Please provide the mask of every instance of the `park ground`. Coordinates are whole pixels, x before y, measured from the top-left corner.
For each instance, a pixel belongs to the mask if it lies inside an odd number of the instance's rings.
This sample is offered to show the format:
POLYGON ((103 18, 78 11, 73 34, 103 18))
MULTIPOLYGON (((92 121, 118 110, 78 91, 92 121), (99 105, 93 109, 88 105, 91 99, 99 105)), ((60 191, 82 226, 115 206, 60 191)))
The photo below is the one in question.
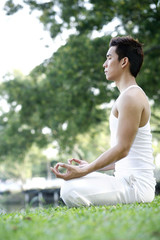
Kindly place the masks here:
POLYGON ((160 240, 160 196, 156 196, 155 200, 152 203, 130 204, 125 205, 121 204, 114 206, 97 206, 74 208, 68 208, 64 206, 44 208, 32 208, 10 213, 1 213, 0 220, 0 240, 12 240, 10 239, 18 240, 64 240, 106 240, 110 239, 115 240, 160 240))

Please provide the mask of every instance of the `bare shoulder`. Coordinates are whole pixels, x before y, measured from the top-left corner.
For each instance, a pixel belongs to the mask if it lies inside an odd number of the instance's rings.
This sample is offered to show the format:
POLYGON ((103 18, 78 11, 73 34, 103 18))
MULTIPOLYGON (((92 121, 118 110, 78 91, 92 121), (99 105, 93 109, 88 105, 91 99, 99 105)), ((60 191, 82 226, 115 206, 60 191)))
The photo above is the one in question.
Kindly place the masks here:
POLYGON ((117 102, 117 108, 121 107, 125 107, 129 106, 130 108, 132 107, 141 109, 145 108, 149 108, 149 104, 148 99, 145 93, 142 89, 138 88, 132 88, 126 91, 127 92, 122 93, 118 101, 117 102))
POLYGON ((148 121, 150 116, 150 108, 147 96, 146 95, 140 88, 133 88, 131 89, 130 89, 120 96, 120 97, 117 102, 116 108, 117 108, 118 115, 121 114, 128 118, 130 116, 132 116, 133 119, 139 119, 139 127, 141 127, 145 125, 148 121))

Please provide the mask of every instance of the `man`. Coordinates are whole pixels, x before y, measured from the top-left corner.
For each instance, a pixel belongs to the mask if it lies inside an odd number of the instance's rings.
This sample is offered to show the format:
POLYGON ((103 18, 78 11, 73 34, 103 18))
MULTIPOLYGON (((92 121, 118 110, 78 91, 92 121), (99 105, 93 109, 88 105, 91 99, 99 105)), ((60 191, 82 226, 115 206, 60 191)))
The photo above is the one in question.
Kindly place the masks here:
POLYGON ((137 84, 135 79, 141 67, 143 60, 143 56, 142 45, 137 41, 130 37, 118 37, 111 40, 109 49, 106 56, 106 60, 103 65, 105 74, 108 81, 114 81, 120 92, 120 94, 112 109, 110 117, 111 143, 111 148, 106 151, 90 164, 85 161, 74 159, 69 160, 69 164, 57 163, 55 167, 51 169, 56 176, 65 180, 61 190, 61 196, 65 203, 70 207, 74 206, 105 205, 111 205, 119 203, 150 202, 154 199, 155 191, 155 180, 153 174, 154 168, 152 150, 152 137, 150 131, 150 109, 147 97, 141 88, 137 84), (110 176, 104 173, 94 172, 101 169, 105 170, 110 169, 115 165, 115 176, 110 176), (66 173, 59 172, 59 167, 66 168, 66 173), (78 166, 72 165, 72 161, 78 163, 78 166))

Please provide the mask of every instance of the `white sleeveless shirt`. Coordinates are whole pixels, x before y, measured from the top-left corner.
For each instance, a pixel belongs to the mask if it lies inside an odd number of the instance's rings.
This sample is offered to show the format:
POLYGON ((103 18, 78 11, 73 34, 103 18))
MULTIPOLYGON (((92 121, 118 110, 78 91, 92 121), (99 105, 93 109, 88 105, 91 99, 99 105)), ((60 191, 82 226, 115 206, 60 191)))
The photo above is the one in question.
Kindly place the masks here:
MULTIPOLYGON (((120 177, 129 176, 133 175, 137 178, 142 180, 147 184, 153 189, 154 189, 155 185, 155 180, 153 172, 154 168, 153 157, 152 142, 152 137, 150 127, 150 122, 148 121, 146 125, 138 129, 136 136, 128 154, 125 158, 122 159, 115 163, 115 176, 120 177)), ((114 146, 116 143, 116 135, 118 123, 118 118, 115 117, 111 110, 110 119, 111 143, 111 146, 114 146)), ((133 87, 137 87, 143 91, 140 87, 136 85, 132 85, 126 89, 122 92, 117 100, 129 89, 133 87)))

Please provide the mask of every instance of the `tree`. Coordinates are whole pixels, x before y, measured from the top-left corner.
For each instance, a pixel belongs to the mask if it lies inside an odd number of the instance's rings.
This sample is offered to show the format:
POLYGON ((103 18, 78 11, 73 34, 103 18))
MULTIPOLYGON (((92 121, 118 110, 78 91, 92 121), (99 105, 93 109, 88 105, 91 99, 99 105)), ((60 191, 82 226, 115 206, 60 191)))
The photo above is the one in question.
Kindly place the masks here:
MULTIPOLYGON (((90 32, 94 30, 101 30, 103 26, 112 21, 113 17, 117 17, 122 21, 118 28, 122 27, 127 33, 137 35, 142 42, 146 36, 145 42, 150 43, 150 40, 154 41, 156 36, 159 36, 158 29, 160 25, 160 7, 159 0, 137 0, 133 1, 127 0, 117 0, 113 1, 109 0, 102 0, 98 1, 92 0, 68 0, 66 1, 62 0, 58 0, 48 1, 43 3, 36 0, 23 0, 21 5, 19 4, 15 4, 13 0, 7 0, 4 8, 9 16, 10 15, 16 12, 20 9, 22 9, 24 4, 28 5, 32 11, 37 9, 40 13, 39 19, 50 32, 53 38, 54 37, 61 32, 66 28, 76 28, 77 32, 81 34, 85 32, 90 32)), ((159 49, 159 43, 158 46, 159 49)))
POLYGON ((13 158, 12 158, 8 156, 6 157, 5 161, 1 162, 0 167, 0 179, 4 179, 3 180, 11 178, 14 179, 21 179, 23 183, 25 180, 30 178, 39 176, 48 178, 47 177, 47 165, 49 165, 49 162, 46 157, 43 153, 43 149, 41 150, 38 148, 33 144, 31 148, 29 150, 26 155, 23 159, 23 161, 13 161, 13 158))
POLYGON ((37 10, 40 12, 40 21, 44 24, 45 28, 49 30, 52 37, 55 38, 58 34, 62 33, 65 28, 76 28, 76 35, 86 34, 91 33, 95 30, 102 30, 104 26, 111 22, 116 17, 121 21, 116 30, 118 34, 124 33, 125 34, 129 34, 136 38, 138 38, 140 42, 144 43, 145 57, 145 62, 143 67, 143 71, 140 78, 140 84, 146 91, 149 97, 155 101, 155 104, 159 105, 160 94, 159 91, 155 91, 154 84, 159 88, 160 84, 158 77, 159 76, 160 50, 160 46, 159 42, 160 38, 160 32, 156 30, 160 28, 160 5, 159 0, 137 0, 133 1, 127 0, 117 0, 113 1, 109 0, 102 0, 98 1, 92 0, 69 0, 65 1, 63 0, 49 1, 41 3, 37 0, 22 0, 23 5, 14 4, 14 0, 7 0, 5 6, 6 13, 10 15, 23 8, 24 4, 28 5, 32 11, 37 10))
MULTIPOLYGON (((4 141, 0 148, 2 158, 7 154, 14 156, 18 154, 20 158, 30 147, 35 142, 41 147, 51 142, 55 139, 58 141, 61 149, 72 149, 77 140, 76 137, 80 133, 84 133, 91 128, 100 124, 106 117, 106 111, 101 107, 105 102, 109 103, 117 94, 106 81, 103 73, 102 66, 111 36, 104 37, 93 39, 92 34, 93 30, 100 31, 108 23, 116 17, 121 21, 116 30, 116 34, 130 34, 144 43, 145 61, 141 73, 137 79, 146 92, 149 98, 153 100, 154 108, 159 109, 160 91, 155 90, 160 87, 160 83, 158 78, 159 74, 160 54, 159 56, 160 47, 159 43, 160 35, 158 31, 160 23, 160 6, 159 1, 144 0, 126 1, 119 0, 111 1, 102 0, 98 1, 92 0, 88 1, 84 0, 70 0, 66 1, 60 0, 41 3, 37 0, 23 0, 22 3, 26 4, 30 7, 31 11, 36 10, 41 11, 40 20, 49 31, 53 39, 66 28, 76 28, 75 36, 70 36, 66 45, 60 48, 54 55, 32 71, 28 77, 14 76, 14 81, 7 77, 7 81, 1 86, 1 95, 6 98, 11 107, 9 112, 1 115, 0 119, 1 131, 4 141), (21 109, 17 112, 16 110, 19 105, 21 109), (47 134, 44 133, 46 128, 47 134)), ((12 14, 23 7, 22 5, 16 5, 13 0, 7 0, 5 6, 7 14, 12 14)), ((159 115, 155 110, 155 117, 159 119, 159 115)))
POLYGON ((80 133, 84 133, 92 127, 96 126, 107 119, 106 112, 101 107, 102 103, 110 102, 116 94, 116 91, 111 91, 110 87, 105 78, 102 65, 105 59, 106 47, 109 39, 105 37, 91 40, 86 36, 82 35, 77 38, 76 36, 71 36, 67 44, 59 49, 52 58, 46 61, 32 71, 28 77, 14 76, 14 80, 9 80, 9 75, 2 85, 0 92, 2 96, 7 98, 7 101, 10 105, 10 111, 4 114, 0 117, 1 133, 4 140, 0 147, 1 157, 6 155, 19 156, 20 160, 24 157, 24 153, 31 147, 34 142, 41 148, 55 140, 59 142, 60 149, 71 150, 76 140, 76 136, 80 133))

